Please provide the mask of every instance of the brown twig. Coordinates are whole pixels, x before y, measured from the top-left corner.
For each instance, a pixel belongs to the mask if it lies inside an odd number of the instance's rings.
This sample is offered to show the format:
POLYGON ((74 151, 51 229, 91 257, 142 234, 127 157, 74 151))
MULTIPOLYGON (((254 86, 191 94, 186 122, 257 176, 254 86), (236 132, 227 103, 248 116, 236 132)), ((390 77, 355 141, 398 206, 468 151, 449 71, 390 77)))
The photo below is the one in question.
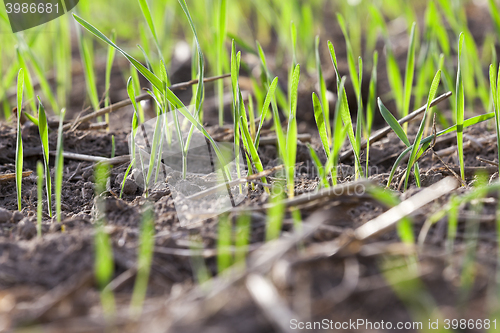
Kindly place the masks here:
MULTIPOLYGON (((69 130, 74 125, 78 122, 86 122, 91 120, 122 108, 132 104, 131 99, 126 99, 119 102, 113 104, 109 106, 96 111, 88 115, 81 117, 74 122, 67 124, 63 126, 63 130, 69 130)), ((175 84, 169 87, 170 90, 178 90, 185 89, 190 86, 198 83, 197 79, 181 83, 175 84)), ((230 73, 218 76, 205 78, 202 82, 210 82, 221 79, 225 78, 230 77, 230 73)), ((137 102, 153 98, 147 93, 139 95, 135 98, 137 102)))

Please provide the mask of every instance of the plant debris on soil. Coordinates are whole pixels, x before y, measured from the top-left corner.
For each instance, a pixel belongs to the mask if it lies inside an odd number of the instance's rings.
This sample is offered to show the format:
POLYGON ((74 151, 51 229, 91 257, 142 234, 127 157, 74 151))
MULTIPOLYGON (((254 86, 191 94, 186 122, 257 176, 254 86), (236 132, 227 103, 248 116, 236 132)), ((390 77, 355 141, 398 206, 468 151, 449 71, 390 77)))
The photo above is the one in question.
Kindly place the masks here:
MULTIPOLYGON (((293 331, 291 323, 313 323, 312 331, 322 331, 314 322, 341 323, 359 319, 374 323, 423 323, 423 329, 413 327, 403 331, 428 331, 429 321, 452 319, 493 320, 492 306, 497 305, 498 192, 492 191, 476 201, 458 206, 456 238, 451 253, 448 238, 449 214, 430 219, 456 197, 471 193, 479 180, 478 173, 485 173, 490 184, 498 181, 498 167, 483 161, 499 162, 494 122, 484 122, 464 130, 465 185, 460 184, 455 132, 437 138, 434 147, 419 160, 422 188, 417 187, 412 175, 408 191, 401 191, 406 169, 406 160, 397 170, 389 187, 400 204, 388 205, 369 190, 372 186, 386 187, 394 161, 406 147, 392 130, 370 145, 368 179, 354 178, 354 158, 349 153, 348 143, 344 144, 337 187, 328 191, 320 189, 320 180, 306 143, 313 146, 323 163, 326 159, 317 131, 310 97, 316 78, 306 75, 300 87, 297 116, 299 134, 294 198, 282 198, 286 208, 280 238, 266 242, 267 213, 274 204, 261 184, 248 185, 248 193, 242 202, 229 211, 229 221, 234 228, 239 215, 248 214, 250 221, 248 255, 245 268, 237 265, 219 275, 217 266, 219 217, 212 217, 194 226, 181 226, 176 209, 174 195, 168 186, 153 187, 146 196, 137 172, 132 171, 126 179, 121 199, 122 184, 130 159, 129 144, 132 109, 129 105, 111 112, 109 127, 77 125, 85 96, 70 98, 64 134, 64 152, 111 159, 111 142, 114 135, 115 156, 126 158, 112 160, 106 190, 96 198, 95 162, 69 157, 64 158, 61 221, 48 216, 46 197, 43 202, 42 237, 37 237, 37 186, 36 163, 43 158, 38 127, 25 119, 22 127, 24 162, 22 188, 22 211, 18 212, 15 180, 16 128, 12 119, 0 123, 0 331, 79 332, 282 332, 293 331), (142 216, 151 204, 154 208, 154 255, 142 314, 138 319, 129 315, 129 306, 137 271, 137 249, 140 241, 142 216), (95 256, 94 240, 98 216, 105 216, 104 230, 111 240, 115 272, 107 288, 115 294, 116 315, 110 319, 103 313, 99 287, 94 274, 95 256), (407 215, 411 218, 415 244, 402 242, 397 231, 399 221, 407 215), (472 272, 468 275, 463 272, 471 247, 475 247, 472 272), (200 285, 198 277, 200 262, 206 266, 210 280, 200 285), (292 214, 298 208, 304 224, 298 229, 292 214), (474 244, 466 228, 476 225, 474 244), (464 278, 471 282, 464 288, 464 278)), ((276 138, 270 122, 265 124, 258 152, 269 182, 278 183, 283 177, 276 138)), ((217 126, 217 106, 207 101, 204 122, 209 133, 219 142, 232 141, 233 126, 217 126)), ((113 67, 114 102, 128 99, 119 70, 129 64, 118 60, 113 67)), ((334 24, 331 37, 338 50, 339 70, 347 74, 345 42, 338 26, 334 24)), ((379 69, 378 95, 382 96, 390 90, 384 62, 379 69)), ((51 152, 56 150, 57 120, 49 119, 51 152)), ((170 78, 176 83, 189 76, 190 66, 185 64, 170 78)), ((418 116, 408 125, 408 137, 414 139, 422 116, 418 116)), ((334 72, 329 70, 325 75, 329 90, 336 91, 334 72)), ((442 114, 451 115, 450 102, 437 104, 442 114)), ((375 128, 380 130, 385 124, 376 110, 375 128)), ((372 331, 364 326, 354 329, 350 326, 343 332, 372 331)), ((155 115, 149 102, 144 102, 149 119, 155 115)), ((348 90, 350 105, 356 105, 354 91, 348 90)), ((462 331, 481 332, 485 330, 476 326, 462 331)), ((190 92, 179 91, 179 95, 187 100, 190 92)), ((209 186, 199 183, 196 190, 206 190, 209 186)), ((75 74, 74 81, 82 80, 83 73, 75 74)), ((397 53, 404 63, 405 49, 397 53)), ((54 157, 49 163, 54 178, 54 157)), ((365 163, 366 151, 362 150, 361 163, 365 163)))

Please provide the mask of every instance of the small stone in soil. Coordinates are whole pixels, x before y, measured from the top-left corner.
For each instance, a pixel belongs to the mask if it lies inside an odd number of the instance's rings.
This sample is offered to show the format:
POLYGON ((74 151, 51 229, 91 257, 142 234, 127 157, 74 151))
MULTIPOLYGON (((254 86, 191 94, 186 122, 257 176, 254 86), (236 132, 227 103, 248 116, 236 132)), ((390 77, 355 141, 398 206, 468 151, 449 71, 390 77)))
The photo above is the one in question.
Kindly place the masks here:
POLYGON ((21 221, 20 221, 17 227, 17 233, 19 238, 29 240, 35 236, 37 232, 35 224, 28 218, 25 218, 21 221))
MULTIPOLYGON (((125 181, 124 187, 123 188, 123 192, 128 195, 130 195, 135 194, 138 188, 137 184, 131 179, 127 178, 125 181)), ((121 188, 121 183, 120 186, 121 188)))
POLYGON ((0 208, 0 223, 6 223, 10 222, 12 215, 12 214, 9 210, 2 208, 0 208))
POLYGON ((24 217, 24 215, 19 211, 15 211, 12 215, 12 217, 13 223, 17 223, 21 221, 24 217))

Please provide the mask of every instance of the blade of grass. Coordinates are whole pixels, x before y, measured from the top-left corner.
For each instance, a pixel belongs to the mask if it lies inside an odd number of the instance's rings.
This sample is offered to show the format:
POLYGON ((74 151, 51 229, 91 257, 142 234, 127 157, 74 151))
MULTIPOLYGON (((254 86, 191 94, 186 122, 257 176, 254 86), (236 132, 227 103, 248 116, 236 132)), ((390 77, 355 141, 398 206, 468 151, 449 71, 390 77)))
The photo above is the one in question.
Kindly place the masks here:
POLYGON ((441 74, 441 70, 438 70, 432 82, 427 101, 426 110, 423 117, 421 122, 416 136, 414 141, 407 168, 405 182, 404 186, 404 190, 406 190, 408 183, 410 173, 413 166, 416 162, 417 153, 420 147, 420 144, 424 130, 426 122, 426 118, 430 116, 429 113, 431 101, 434 99, 440 82, 441 74))
MULTIPOLYGON (((315 43, 315 49, 316 65, 318 77, 320 97, 324 116, 324 120, 326 123, 326 127, 328 136, 326 137, 331 138, 332 134, 330 126, 330 120, 329 103, 327 97, 327 90, 326 85, 321 67, 321 62, 319 50, 319 45, 320 41, 319 36, 316 36, 315 43)), ((329 138, 328 142, 331 140, 329 138)), ((315 113, 316 116, 316 110, 315 113)))
POLYGON ((464 86, 463 82, 461 65, 462 53, 462 48, 464 39, 464 35, 462 32, 459 37, 458 48, 458 66, 456 84, 456 108, 455 113, 457 129, 457 140, 458 154, 460 166, 460 173, 462 180, 465 180, 463 148, 463 134, 465 98, 464 95, 464 86))
POLYGON ((49 148, 48 125, 45 110, 43 105, 40 99, 38 98, 39 107, 38 114, 38 125, 41 143, 42 143, 43 156, 45 171, 45 178, 47 197, 47 203, 49 216, 52 217, 52 192, 51 177, 49 163, 49 148))
POLYGON ((63 150, 63 132, 62 130, 64 118, 66 110, 62 109, 60 113, 57 144, 56 150, 55 171, 55 190, 56 206, 56 210, 57 222, 61 222, 61 206, 62 194, 63 170, 64 163, 63 150))
POLYGON ((42 180, 44 175, 43 172, 43 167, 42 162, 38 161, 37 164, 37 237, 40 238, 42 237, 42 233, 41 226, 42 222, 43 200, 43 180, 42 180))
POLYGON ((17 199, 18 205, 18 209, 20 212, 22 208, 21 205, 22 176, 23 164, 23 150, 22 135, 21 126, 22 104, 24 88, 24 79, 25 77, 23 69, 21 68, 18 73, 17 84, 17 129, 16 152, 15 164, 16 182, 17 199))
POLYGON ((142 214, 142 220, 137 257, 137 275, 134 286, 132 297, 130 303, 130 312, 136 317, 140 316, 147 290, 154 250, 155 242, 155 237, 154 210, 152 207, 148 207, 142 214))
MULTIPOLYGON (((414 22, 411 29, 409 47, 407 55, 407 60, 405 74, 404 90, 403 105, 403 109, 402 116, 408 115, 410 107, 410 102, 412 90, 414 74, 415 66, 415 43, 416 45, 415 36, 415 31, 416 23, 414 22)), ((407 130, 407 122, 404 128, 406 134, 407 130)))
POLYGON ((317 95, 313 91, 312 96, 314 114, 319 133, 320 138, 326 157, 328 158, 330 154, 328 130, 325 122, 325 115, 320 101, 317 95))

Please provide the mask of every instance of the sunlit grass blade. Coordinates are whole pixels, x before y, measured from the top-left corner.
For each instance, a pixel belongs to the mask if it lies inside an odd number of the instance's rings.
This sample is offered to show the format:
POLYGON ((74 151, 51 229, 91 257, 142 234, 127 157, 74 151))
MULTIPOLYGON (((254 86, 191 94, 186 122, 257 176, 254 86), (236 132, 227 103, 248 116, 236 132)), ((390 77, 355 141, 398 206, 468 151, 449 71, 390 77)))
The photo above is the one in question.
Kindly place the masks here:
POLYGON ((287 133, 286 140, 286 152, 285 163, 287 167, 287 177, 288 193, 289 197, 294 198, 294 188, 295 166, 296 157, 297 149, 297 124, 296 115, 297 107, 298 87, 300 76, 300 65, 297 65, 293 71, 291 89, 291 99, 290 97, 291 106, 289 116, 287 133))
POLYGON ((62 217, 61 212, 62 189, 64 160, 63 153, 63 123, 66 110, 62 109, 59 116, 60 117, 59 122, 58 135, 56 151, 55 168, 55 191, 56 207, 56 211, 57 221, 60 222, 62 217))
POLYGON ((21 126, 22 104, 24 88, 24 70, 21 68, 18 73, 17 84, 17 129, 16 152, 15 165, 16 181, 17 201, 18 205, 18 209, 20 212, 22 208, 21 205, 22 176, 23 166, 23 150, 22 135, 21 126))
POLYGON ((155 42, 160 59, 161 60, 163 60, 163 57, 159 43, 159 42, 155 27, 148 4, 146 0, 138 0, 142 13, 146 21, 152 35, 155 42))
POLYGON ((48 126, 47 119, 44 106, 38 97, 39 108, 38 113, 38 126, 39 130, 40 138, 42 145, 43 156, 45 171, 45 181, 47 196, 47 203, 49 216, 52 217, 52 192, 51 177, 49 163, 49 145, 48 126))
MULTIPOLYGON (((406 191, 411 170, 416 161, 417 154, 420 147, 420 144, 424 130, 426 122, 426 118, 430 116, 429 111, 431 102, 435 97, 440 82, 441 74, 441 70, 438 70, 432 82, 428 97, 427 103, 425 112, 421 122, 416 136, 414 141, 413 146, 408 163, 404 187, 406 191)), ((415 170, 415 176, 418 177, 417 175, 417 170, 415 170)))
POLYGON ((19 67, 23 69, 24 76, 23 81, 24 79, 24 90, 26 94, 26 102, 29 106, 34 116, 36 111, 35 96, 33 85, 33 81, 29 70, 22 53, 18 46, 17 50, 17 56, 19 64, 19 67))
MULTIPOLYGON (((110 104, 110 97, 111 73, 115 55, 116 49, 113 47, 109 45, 108 48, 106 67, 105 74, 105 97, 104 104, 107 108, 110 104)), ((116 35, 115 31, 112 31, 111 38, 111 39, 114 43, 116 39, 116 35)), ((109 114, 106 114, 106 121, 109 125, 109 114)))
MULTIPOLYGON (((216 75, 223 75, 223 60, 227 58, 224 44, 227 32, 227 9, 226 0, 219 0, 218 22, 217 39, 217 51, 216 58, 217 56, 216 69, 216 75)), ((224 83, 221 79, 217 83, 217 91, 219 103, 219 126, 223 126, 224 99, 224 83)))
MULTIPOLYGON (((327 90, 326 85, 321 67, 321 62, 319 50, 319 36, 316 36, 315 43, 315 47, 316 65, 318 77, 320 99, 323 111, 324 116, 324 120, 326 124, 326 132, 328 133, 327 137, 329 142, 332 135, 330 125, 330 120, 329 103, 327 97, 327 90)), ((315 113, 316 116, 316 110, 315 113)))
MULTIPOLYGON (((415 36, 415 31, 416 23, 414 22, 411 29, 409 47, 407 55, 407 60, 405 72, 404 89, 403 105, 403 109, 402 116, 408 115, 410 107, 410 102, 412 90, 414 74, 415 66, 415 43, 416 45, 415 36)), ((405 124, 405 134, 407 129, 407 124, 405 124)))
POLYGON ((276 190, 273 188, 273 195, 270 200, 271 206, 267 212, 266 235, 266 241, 270 241, 279 237, 281 232, 285 210, 286 206, 282 203, 284 198, 283 184, 279 181, 274 183, 276 190))
MULTIPOLYGON (((494 113, 495 113, 495 122, 497 138, 497 147, 500 147, 500 92, 499 88, 500 80, 500 64, 498 70, 498 74, 495 66, 491 63, 489 70, 490 83, 491 91, 491 95, 494 113)), ((500 149, 498 149, 498 161, 500 161, 500 149)), ((500 164, 499 166, 499 173, 500 171, 500 164)))
POLYGON ((328 158, 330 154, 329 141, 328 131, 325 122, 325 115, 320 101, 317 95, 314 92, 312 95, 314 114, 319 133, 320 139, 324 149, 326 157, 328 158))
POLYGON ((244 265, 245 261, 248 251, 248 245, 250 241, 251 223, 251 215, 247 213, 243 212, 237 219, 235 235, 235 246, 236 250, 235 259, 235 264, 240 264, 244 265))
POLYGON ((275 99, 275 94, 276 88, 278 84, 278 77, 275 77, 270 85, 263 104, 261 113, 261 117, 255 139, 254 143, 256 148, 260 147, 259 146, 260 138, 260 134, 268 112, 270 104, 273 99, 275 99))
POLYGON ((464 87, 461 64, 462 54, 462 48, 464 40, 464 35, 460 34, 458 45, 458 64, 456 84, 456 108, 455 112, 457 129, 457 141, 458 153, 460 168, 460 174, 463 181, 465 179, 464 162, 463 135, 464 113, 465 106, 464 87))
POLYGON ((382 102, 380 98, 378 98, 378 104, 381 114, 387 123, 395 133, 406 146, 410 146, 411 145, 408 139, 408 138, 400 124, 399 124, 397 120, 392 114, 385 106, 382 102))
POLYGON ((352 48, 347 30, 344 17, 339 13, 337 15, 337 19, 343 33, 346 43, 347 54, 347 58, 350 76, 356 95, 357 99, 359 98, 358 94, 359 92, 360 84, 357 73, 356 69, 355 60, 352 48))
POLYGON ((142 311, 143 303, 146 295, 153 256, 155 243, 155 239, 154 208, 149 206, 142 214, 142 220, 137 257, 137 273, 130 305, 131 313, 136 316, 139 316, 142 311))
POLYGON ((42 162, 38 161, 37 164, 37 237, 41 239, 42 233, 41 226, 42 222, 43 204, 43 180, 44 175, 42 162))
POLYGON ((87 91, 87 93, 94 111, 99 109, 99 100, 96 83, 94 68, 94 57, 86 39, 82 34, 80 28, 79 30, 77 26, 77 32, 80 51, 80 56, 82 61, 87 91))
POLYGON ((219 274, 223 272, 229 268, 233 263, 233 258, 231 254, 232 236, 232 228, 230 219, 228 214, 224 214, 219 217, 218 229, 217 252, 218 252, 217 259, 217 267, 219 274))
POLYGON ((387 56, 386 60, 387 66, 387 74, 390 86, 393 93, 392 94, 395 100, 399 115, 402 116, 403 112, 403 97, 404 93, 403 86, 403 82, 397 61, 391 49, 387 47, 387 56))
POLYGON ((370 139, 372 128, 375 112, 376 105, 377 83, 378 80, 377 75, 378 57, 378 53, 376 50, 373 55, 372 70, 369 86, 368 99, 366 109, 366 131, 367 135, 366 156, 366 172, 365 177, 369 177, 369 161, 370 143, 370 139))

